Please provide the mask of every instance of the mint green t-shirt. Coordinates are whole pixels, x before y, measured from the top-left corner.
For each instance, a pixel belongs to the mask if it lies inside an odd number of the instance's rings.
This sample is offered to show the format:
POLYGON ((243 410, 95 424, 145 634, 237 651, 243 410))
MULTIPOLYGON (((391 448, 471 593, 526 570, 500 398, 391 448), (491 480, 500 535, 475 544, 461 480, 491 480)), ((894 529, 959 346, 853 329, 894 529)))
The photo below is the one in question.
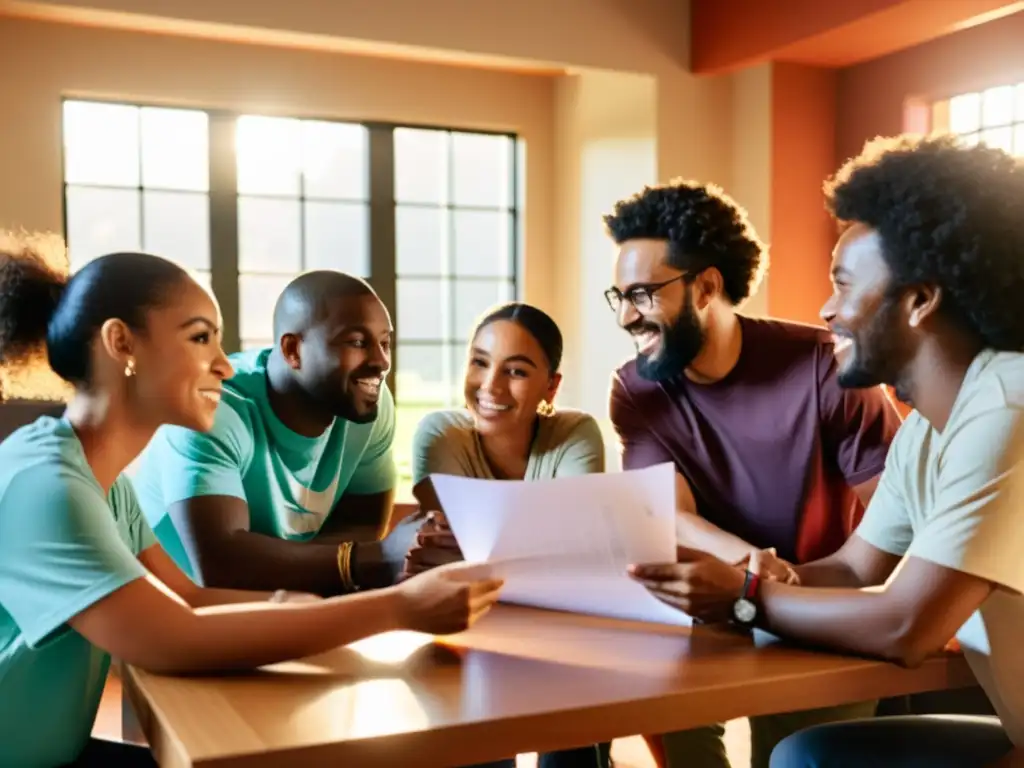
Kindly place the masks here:
POLYGON ((71 425, 61 418, 41 417, 0 442, 0 766, 56 766, 74 762, 89 739, 103 690, 111 657, 69 627, 66 622, 96 602, 146 573, 136 556, 156 541, 137 503, 131 484, 121 475, 106 495, 94 477, 71 425))
POLYGON ((159 429, 131 475, 144 512, 160 543, 184 572, 194 577, 194 571, 167 509, 175 503, 201 496, 231 496, 244 500, 249 508, 251 532, 299 542, 316 536, 343 494, 374 494, 391 490, 397 481, 392 449, 395 424, 394 402, 387 387, 382 387, 377 418, 372 423, 358 424, 337 418, 321 436, 310 438, 291 431, 276 417, 267 397, 266 363, 270 349, 233 354, 230 358, 236 374, 226 383, 211 432, 203 433, 169 425, 159 429))

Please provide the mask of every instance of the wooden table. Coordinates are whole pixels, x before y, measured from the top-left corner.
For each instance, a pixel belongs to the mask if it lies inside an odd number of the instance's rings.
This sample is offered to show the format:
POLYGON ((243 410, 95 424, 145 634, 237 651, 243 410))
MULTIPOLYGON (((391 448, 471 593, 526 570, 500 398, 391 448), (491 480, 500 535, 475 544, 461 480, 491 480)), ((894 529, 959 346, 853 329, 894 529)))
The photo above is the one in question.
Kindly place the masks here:
POLYGON ((767 636, 747 637, 701 627, 691 631, 502 605, 494 610, 470 632, 438 642, 409 632, 384 635, 314 658, 265 668, 256 673, 230 677, 167 678, 128 668, 124 683, 145 734, 162 766, 247 766, 462 766, 526 752, 576 746, 635 734, 671 731, 745 716, 789 711, 974 684, 974 679, 961 656, 942 656, 913 671, 879 662, 796 649, 767 636))

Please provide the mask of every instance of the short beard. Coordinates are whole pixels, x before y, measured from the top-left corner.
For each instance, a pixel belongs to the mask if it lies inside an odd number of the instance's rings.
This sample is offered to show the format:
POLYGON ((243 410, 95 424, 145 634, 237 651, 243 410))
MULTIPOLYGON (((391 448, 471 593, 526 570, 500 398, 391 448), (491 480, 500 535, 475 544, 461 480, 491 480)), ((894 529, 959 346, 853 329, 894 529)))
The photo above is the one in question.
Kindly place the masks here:
POLYGON ((661 337, 660 348, 652 355, 638 354, 636 359, 638 374, 646 380, 660 382, 670 380, 680 376, 699 354, 704 345, 705 335, 695 311, 689 293, 686 302, 677 319, 670 325, 663 325, 640 320, 633 327, 660 331, 661 337))
POLYGON ((317 406, 337 418, 357 424, 364 424, 374 422, 378 415, 379 403, 361 412, 357 407, 354 393, 348 390, 348 383, 361 376, 377 374, 376 372, 359 370, 349 374, 343 386, 337 377, 333 376, 322 382, 313 390, 308 393, 317 406))
POLYGON ((902 337, 894 331, 898 325, 898 307, 896 297, 887 297, 869 323, 860 332, 853 336, 850 350, 852 364, 840 370, 837 379, 840 386, 849 389, 861 389, 884 385, 892 385, 897 387, 900 400, 906 393, 901 381, 901 372, 908 356, 902 337))
POLYGON ((376 404, 366 411, 361 412, 356 409, 354 404, 350 399, 343 404, 336 402, 333 409, 335 416, 355 424, 362 424, 371 423, 377 419, 379 408, 376 404))

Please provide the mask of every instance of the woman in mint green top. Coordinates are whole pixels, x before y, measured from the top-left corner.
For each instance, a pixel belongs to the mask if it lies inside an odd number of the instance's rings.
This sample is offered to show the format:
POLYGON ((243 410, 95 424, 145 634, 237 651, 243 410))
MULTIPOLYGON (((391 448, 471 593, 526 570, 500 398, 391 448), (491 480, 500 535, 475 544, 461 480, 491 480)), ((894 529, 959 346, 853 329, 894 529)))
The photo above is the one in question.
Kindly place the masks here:
POLYGON ((452 569, 442 569, 382 590, 332 599, 201 588, 185 576, 154 540, 129 482, 120 474, 163 423, 206 431, 212 425, 223 382, 233 372, 219 344, 219 310, 209 295, 177 265, 154 256, 129 253, 99 257, 68 280, 63 253, 50 258, 38 248, 38 239, 0 235, 0 365, 17 368, 45 356, 54 372, 74 386, 74 395, 61 419, 45 415, 0 442, 0 767, 154 765, 146 749, 91 740, 90 736, 112 654, 137 667, 167 674, 246 669, 317 653, 383 631, 404 628, 437 633, 461 631, 494 602, 499 584, 452 578, 452 569), (200 607, 228 603, 246 603, 229 612, 208 612, 200 607))
MULTIPOLYGON (((465 409, 438 411, 422 419, 413 438, 413 479, 417 487, 417 496, 424 509, 435 508, 436 501, 420 482, 433 473, 488 479, 540 480, 605 471, 605 450, 599 426, 592 416, 576 410, 556 410, 553 405, 561 380, 562 335, 556 323, 546 313, 528 304, 510 303, 494 308, 480 320, 470 341, 464 384, 465 409)), ((419 544, 407 556, 406 571, 410 573, 461 557, 451 533, 440 523, 428 523, 418 537, 419 544)), ((603 768, 610 765, 609 743, 540 755, 539 768, 603 768)), ((511 758, 476 768, 514 768, 515 760, 511 758)))

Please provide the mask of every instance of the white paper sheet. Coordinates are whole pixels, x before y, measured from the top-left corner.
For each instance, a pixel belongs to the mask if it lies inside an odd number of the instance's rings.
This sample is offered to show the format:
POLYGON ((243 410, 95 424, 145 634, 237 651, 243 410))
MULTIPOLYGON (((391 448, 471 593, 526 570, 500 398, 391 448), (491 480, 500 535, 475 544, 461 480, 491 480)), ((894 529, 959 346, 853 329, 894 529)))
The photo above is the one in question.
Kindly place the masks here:
POLYGON ((431 475, 434 490, 467 562, 483 564, 506 581, 501 600, 514 603, 625 619, 686 626, 692 622, 689 616, 665 605, 627 575, 628 564, 675 561, 675 469, 670 463, 621 473, 598 474, 544 481, 502 481, 431 475))

